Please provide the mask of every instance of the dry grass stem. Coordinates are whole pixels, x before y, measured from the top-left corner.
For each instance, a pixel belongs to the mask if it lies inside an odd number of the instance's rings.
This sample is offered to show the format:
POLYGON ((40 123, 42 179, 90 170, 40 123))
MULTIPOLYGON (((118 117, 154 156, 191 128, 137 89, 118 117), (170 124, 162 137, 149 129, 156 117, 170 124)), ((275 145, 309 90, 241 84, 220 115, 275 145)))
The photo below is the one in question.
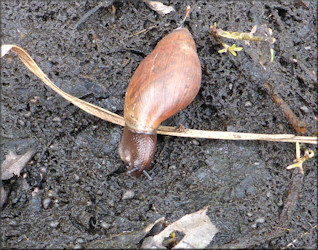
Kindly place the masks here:
MULTIPOLYGON (((281 142, 296 142, 312 144, 317 144, 317 137, 312 136, 298 136, 291 134, 266 134, 244 133, 233 132, 211 131, 188 129, 183 129, 181 132, 179 127, 174 127, 160 126, 158 130, 158 134, 174 136, 185 137, 228 140, 257 140, 281 142)), ((49 87, 64 98, 76 106, 88 113, 107 121, 122 126, 126 125, 125 124, 124 118, 107 110, 77 98, 63 91, 54 84, 38 66, 27 52, 20 47, 15 45, 1 45, 1 58, 11 50, 16 53, 29 70, 44 82, 49 87)))

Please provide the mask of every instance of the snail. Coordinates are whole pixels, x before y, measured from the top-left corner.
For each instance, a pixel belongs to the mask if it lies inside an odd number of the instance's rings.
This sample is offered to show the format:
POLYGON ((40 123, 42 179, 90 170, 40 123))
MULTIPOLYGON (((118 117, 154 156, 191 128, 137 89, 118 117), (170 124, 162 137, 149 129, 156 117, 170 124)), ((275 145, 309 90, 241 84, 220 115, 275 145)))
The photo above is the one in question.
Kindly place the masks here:
POLYGON ((196 46, 191 34, 186 28, 179 28, 166 36, 159 42, 151 53, 140 63, 132 77, 127 89, 125 97, 124 111, 125 125, 119 149, 119 153, 127 168, 128 173, 137 177, 144 173, 150 178, 146 171, 149 167, 153 158, 156 149, 157 135, 156 130, 163 121, 185 108, 193 101, 199 90, 201 83, 201 65, 196 50, 196 46))

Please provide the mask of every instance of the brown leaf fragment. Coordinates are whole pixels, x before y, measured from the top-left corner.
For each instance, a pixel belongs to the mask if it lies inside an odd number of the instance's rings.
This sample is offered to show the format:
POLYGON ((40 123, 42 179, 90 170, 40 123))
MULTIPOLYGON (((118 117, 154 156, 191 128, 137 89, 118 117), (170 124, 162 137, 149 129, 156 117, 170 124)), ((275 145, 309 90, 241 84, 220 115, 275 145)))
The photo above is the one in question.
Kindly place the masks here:
POLYGON ((184 249, 192 248, 191 249, 199 248, 201 249, 206 247, 212 240, 218 230, 206 214, 207 210, 207 207, 204 208, 191 214, 187 214, 175 222, 166 227, 162 232, 152 237, 146 238, 141 247, 145 249, 154 248, 158 248, 165 249, 162 243, 165 239, 170 237, 171 233, 176 232, 181 232, 185 235, 181 241, 177 245, 172 248, 175 249, 181 248, 184 249))
POLYGON ((29 150, 29 151, 22 155, 17 155, 11 151, 7 154, 5 160, 2 162, 1 167, 1 180, 7 180, 11 178, 15 175, 19 176, 21 171, 32 157, 34 155, 35 151, 34 149, 29 150))

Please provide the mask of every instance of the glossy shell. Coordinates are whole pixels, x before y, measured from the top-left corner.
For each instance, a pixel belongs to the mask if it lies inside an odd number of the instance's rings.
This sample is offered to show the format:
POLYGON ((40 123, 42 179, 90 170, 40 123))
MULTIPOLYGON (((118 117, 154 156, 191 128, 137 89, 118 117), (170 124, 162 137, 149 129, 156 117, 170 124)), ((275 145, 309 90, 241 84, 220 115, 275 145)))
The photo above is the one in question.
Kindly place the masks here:
POLYGON ((162 39, 155 48, 140 64, 136 70, 129 84, 125 98, 124 114, 126 125, 132 130, 140 132, 152 132, 156 130, 161 123, 163 121, 180 111, 190 104, 197 94, 199 90, 201 82, 201 68, 199 59, 196 50, 196 46, 191 34, 186 28, 182 28, 173 32, 162 39))

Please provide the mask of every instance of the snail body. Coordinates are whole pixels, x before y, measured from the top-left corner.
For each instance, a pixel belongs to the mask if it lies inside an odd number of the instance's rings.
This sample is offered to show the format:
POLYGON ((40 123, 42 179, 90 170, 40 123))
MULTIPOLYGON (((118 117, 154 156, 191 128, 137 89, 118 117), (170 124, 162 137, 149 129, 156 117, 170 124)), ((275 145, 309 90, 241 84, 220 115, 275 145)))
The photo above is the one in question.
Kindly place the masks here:
POLYGON ((201 65, 196 50, 196 46, 191 34, 185 27, 172 32, 166 36, 160 41, 152 52, 143 60, 137 68, 128 86, 125 97, 124 111, 125 125, 119 149, 120 156, 127 166, 128 170, 132 175, 139 176, 144 170, 148 169, 155 153, 157 136, 156 130, 162 122, 183 109, 190 104, 197 94, 199 90, 201 82, 201 65))

